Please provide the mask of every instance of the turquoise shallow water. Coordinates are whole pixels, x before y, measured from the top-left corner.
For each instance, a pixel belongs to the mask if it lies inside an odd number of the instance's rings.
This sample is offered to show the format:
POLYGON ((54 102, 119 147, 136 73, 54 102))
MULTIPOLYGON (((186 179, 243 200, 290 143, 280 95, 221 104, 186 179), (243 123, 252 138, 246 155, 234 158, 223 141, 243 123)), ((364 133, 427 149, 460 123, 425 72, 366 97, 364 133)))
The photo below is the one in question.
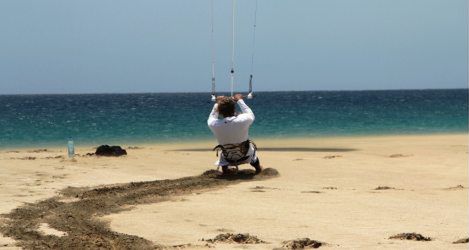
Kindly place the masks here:
MULTIPOLYGON (((67 137, 72 137, 77 145, 84 144, 127 143, 190 140, 211 138, 211 134, 206 125, 206 120, 213 104, 209 101, 210 95, 201 93, 180 93, 176 94, 101 94, 79 95, 0 95, 0 147, 33 147, 53 145, 66 145, 67 137)), ((255 99, 246 101, 256 113, 256 120, 251 132, 251 138, 269 137, 361 135, 406 134, 447 133, 468 132, 468 89, 453 89, 451 90, 404 90, 382 91, 315 91, 293 92, 268 92, 258 93, 255 99)))

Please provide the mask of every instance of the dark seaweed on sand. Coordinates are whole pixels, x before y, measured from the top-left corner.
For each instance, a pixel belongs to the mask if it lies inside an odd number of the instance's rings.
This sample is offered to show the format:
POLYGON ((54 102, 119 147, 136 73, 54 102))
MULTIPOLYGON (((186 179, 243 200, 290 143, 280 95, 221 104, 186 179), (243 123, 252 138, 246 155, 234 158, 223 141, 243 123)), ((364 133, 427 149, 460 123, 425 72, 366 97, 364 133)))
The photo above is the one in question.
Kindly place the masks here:
POLYGON ((462 244, 469 243, 469 238, 462 238, 464 239, 460 239, 458 240, 453 242, 453 244, 462 244))
POLYGON ((429 237, 424 237, 423 235, 415 233, 403 233, 399 234, 389 237, 389 239, 410 240, 419 241, 429 241, 433 240, 429 237))
POLYGON ((312 240, 309 238, 299 238, 301 239, 297 239, 288 241, 284 241, 281 249, 297 249, 314 248, 318 248, 326 244, 320 241, 312 240))
POLYGON ((248 234, 238 234, 226 233, 224 234, 220 234, 216 236, 216 237, 212 239, 203 240, 210 243, 227 243, 248 244, 258 244, 267 243, 255 236, 248 234))

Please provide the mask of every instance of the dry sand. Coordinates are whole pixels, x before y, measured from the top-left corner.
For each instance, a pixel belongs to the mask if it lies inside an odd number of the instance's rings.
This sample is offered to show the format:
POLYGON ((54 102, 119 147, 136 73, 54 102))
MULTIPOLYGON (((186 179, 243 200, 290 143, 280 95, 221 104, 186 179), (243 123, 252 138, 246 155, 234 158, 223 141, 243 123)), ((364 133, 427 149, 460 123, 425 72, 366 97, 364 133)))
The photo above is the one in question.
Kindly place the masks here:
MULTIPOLYGON (((222 233, 249 233, 268 243, 239 246, 248 249, 270 249, 281 246, 283 241, 306 237, 328 244, 320 248, 372 249, 467 249, 468 244, 452 244, 453 241, 468 237, 468 135, 423 135, 419 136, 396 136, 257 140, 262 165, 279 170, 280 177, 229 180, 223 179, 181 179, 168 183, 151 181, 196 176, 213 167, 215 156, 209 149, 214 145, 211 141, 170 144, 139 145, 139 149, 128 149, 128 156, 118 158, 76 157, 75 162, 63 158, 65 151, 51 148, 46 151, 30 149, 6 150, 0 151, 0 213, 7 214, 0 225, 8 226, 12 215, 20 222, 24 211, 38 207, 44 208, 45 213, 51 211, 76 213, 69 204, 83 204, 84 200, 108 201, 102 210, 92 210, 99 218, 90 224, 106 232, 104 236, 126 241, 127 246, 151 243, 169 246, 189 244, 193 247, 207 244, 222 249, 238 247, 232 244, 208 243, 200 239, 211 239, 222 233), (389 239, 393 235, 413 232, 429 237, 433 241, 413 241, 389 239), (69 189, 60 196, 59 191, 69 186, 80 187, 115 184, 122 183, 114 189, 69 189), (124 183, 150 181, 137 186, 124 183), (46 202, 34 203, 56 196, 46 202), (22 210, 11 211, 22 205, 22 210), (179 183, 188 183, 182 189, 179 183)), ((0 237, 0 246, 12 248, 17 244, 29 245, 24 242, 32 237, 61 239, 73 236, 73 231, 58 220, 59 215, 48 215, 29 224, 28 237, 17 238, 0 237)), ((92 152, 92 148, 78 148, 77 154, 92 152)))

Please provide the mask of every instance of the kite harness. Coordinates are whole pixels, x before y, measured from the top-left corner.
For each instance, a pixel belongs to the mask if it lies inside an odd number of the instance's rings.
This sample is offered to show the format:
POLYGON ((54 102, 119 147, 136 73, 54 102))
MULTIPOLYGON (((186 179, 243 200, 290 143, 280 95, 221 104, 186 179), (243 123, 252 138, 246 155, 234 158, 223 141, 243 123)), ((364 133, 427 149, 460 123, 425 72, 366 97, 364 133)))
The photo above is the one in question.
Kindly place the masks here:
POLYGON ((246 141, 236 144, 230 144, 220 145, 216 146, 213 150, 216 151, 216 155, 219 156, 219 151, 221 151, 224 158, 231 166, 237 166, 242 164, 251 156, 247 155, 248 153, 251 145, 253 145, 254 149, 257 150, 257 146, 254 142, 250 140, 246 140, 246 141))

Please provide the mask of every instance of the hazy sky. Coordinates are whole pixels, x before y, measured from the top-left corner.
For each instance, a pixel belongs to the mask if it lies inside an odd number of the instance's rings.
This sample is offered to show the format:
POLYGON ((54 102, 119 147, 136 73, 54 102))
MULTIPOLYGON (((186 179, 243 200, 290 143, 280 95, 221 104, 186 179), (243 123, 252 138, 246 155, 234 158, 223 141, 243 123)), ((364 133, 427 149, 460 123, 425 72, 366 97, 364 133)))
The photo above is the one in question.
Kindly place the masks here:
MULTIPOLYGON (((210 91, 210 0, 85 0, 75 1, 53 0, 0 0, 0 93, 82 93, 121 92, 175 92, 210 91)), ((467 0, 259 0, 254 90, 334 90, 420 88, 462 88, 467 86, 467 0)), ((246 91, 250 64, 254 0, 238 0, 236 50, 237 90, 246 91)), ((229 69, 231 42, 231 0, 215 0, 215 22, 217 61, 217 88, 227 90, 229 86, 229 69)))

